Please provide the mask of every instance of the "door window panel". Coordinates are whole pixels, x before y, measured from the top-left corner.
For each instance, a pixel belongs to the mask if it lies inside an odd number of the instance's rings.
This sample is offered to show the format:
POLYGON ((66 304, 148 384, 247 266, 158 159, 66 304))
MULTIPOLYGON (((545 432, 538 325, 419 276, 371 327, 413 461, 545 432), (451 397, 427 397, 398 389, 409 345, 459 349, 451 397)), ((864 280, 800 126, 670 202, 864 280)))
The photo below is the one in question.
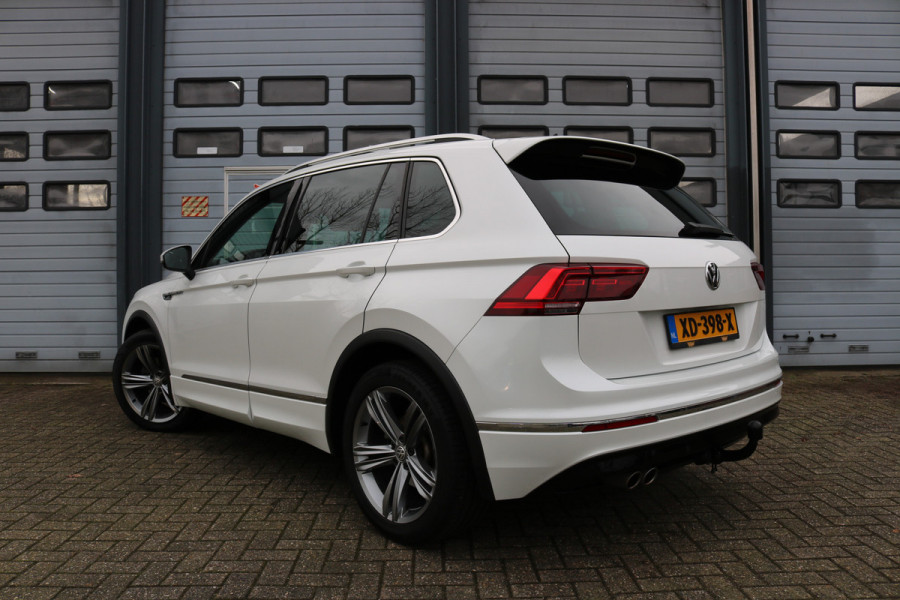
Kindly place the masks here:
POLYGON ((27 183, 0 183, 0 211, 23 211, 28 209, 28 187, 27 183))
POLYGON ((794 82, 777 82, 775 86, 775 102, 777 107, 783 109, 801 109, 834 110, 839 109, 839 93, 838 84, 833 82, 816 83, 794 82))
POLYGON ((632 101, 631 88, 631 80, 627 78, 581 77, 565 77, 563 81, 563 103, 570 105, 630 105, 632 101))
POLYGON ((785 158, 840 158, 840 132, 792 131, 778 130, 776 144, 776 153, 778 157, 785 158))
POLYGON ((647 79, 647 103, 651 106, 698 106, 709 107, 713 105, 714 101, 712 80, 704 79, 647 79))
POLYGON ((409 186, 405 223, 405 237, 417 237, 438 234, 451 224, 457 213, 454 202, 441 168, 435 162, 413 162, 409 186))
POLYGON ((302 198, 287 230, 285 252, 303 252, 356 244, 363 240, 363 233, 372 206, 388 166, 382 164, 331 171, 311 177, 302 198))
POLYGON ((900 110, 900 85, 892 84, 856 84, 854 87, 854 108, 857 110, 895 111, 900 110))
POLYGON ((777 203, 779 207, 788 208, 840 208, 842 203, 841 192, 841 185, 839 181, 817 180, 778 180, 777 185, 777 203))
POLYGON ((259 104, 275 106, 282 105, 323 105, 328 103, 328 79, 324 77, 264 77, 259 80, 259 104))
POLYGON ((21 111, 28 110, 30 103, 30 87, 28 83, 24 82, 5 82, 0 84, 0 111, 21 111))
POLYGON ((239 205, 234 213, 230 214, 202 254, 198 268, 210 267, 263 257, 267 255, 271 238, 277 222, 289 195, 293 182, 287 182, 258 193, 255 197, 239 205))
POLYGON ((44 106, 45 110, 76 110, 107 109, 112 106, 112 85, 110 81, 70 81, 66 82, 57 81, 45 83, 44 106))

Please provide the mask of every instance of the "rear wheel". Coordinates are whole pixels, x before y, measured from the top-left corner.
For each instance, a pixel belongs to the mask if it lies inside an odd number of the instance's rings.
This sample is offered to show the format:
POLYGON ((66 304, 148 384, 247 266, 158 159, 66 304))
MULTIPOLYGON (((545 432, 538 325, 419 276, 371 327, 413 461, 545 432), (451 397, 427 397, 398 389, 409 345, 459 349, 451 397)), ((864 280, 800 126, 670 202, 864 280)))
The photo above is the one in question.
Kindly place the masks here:
POLYGON ((130 419, 143 428, 156 431, 175 431, 184 427, 191 417, 191 410, 175 404, 170 385, 170 375, 167 361, 163 347, 153 332, 143 331, 130 336, 119 349, 113 365, 113 379, 114 391, 121 408, 130 419))
POLYGON ((432 376, 414 363, 396 362, 375 367, 363 376, 352 393, 344 423, 343 459, 351 486, 366 516, 389 537, 406 544, 414 544, 444 537, 468 525, 480 504, 471 475, 467 449, 457 419, 441 386, 432 376))

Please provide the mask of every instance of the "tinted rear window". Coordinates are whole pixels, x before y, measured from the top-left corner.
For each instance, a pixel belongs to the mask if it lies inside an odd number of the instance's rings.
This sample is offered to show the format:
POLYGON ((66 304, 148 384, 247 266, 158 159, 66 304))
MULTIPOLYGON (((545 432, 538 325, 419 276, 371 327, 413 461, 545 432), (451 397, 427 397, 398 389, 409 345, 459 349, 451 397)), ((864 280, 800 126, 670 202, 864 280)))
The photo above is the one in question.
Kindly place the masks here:
POLYGON ((598 180, 565 178, 555 179, 531 179, 519 173, 513 173, 555 235, 602 235, 625 236, 676 237, 689 222, 722 228, 721 223, 681 189, 661 190, 629 184, 598 180))

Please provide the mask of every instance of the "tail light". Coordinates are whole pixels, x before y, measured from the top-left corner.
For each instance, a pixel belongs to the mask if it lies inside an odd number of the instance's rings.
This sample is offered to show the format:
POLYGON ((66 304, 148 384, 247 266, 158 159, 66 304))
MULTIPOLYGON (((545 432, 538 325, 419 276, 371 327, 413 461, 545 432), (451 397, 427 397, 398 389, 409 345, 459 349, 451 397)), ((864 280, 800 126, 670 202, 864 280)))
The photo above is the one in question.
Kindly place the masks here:
POLYGON ((498 297, 486 313, 486 316, 567 315, 578 314, 586 301, 624 300, 633 297, 643 282, 649 269, 643 265, 607 264, 542 264, 531 268, 514 282, 505 292, 498 297))
POLYGON ((760 290, 765 290, 765 272, 764 268, 761 264, 756 262, 752 262, 751 267, 758 286, 760 290))

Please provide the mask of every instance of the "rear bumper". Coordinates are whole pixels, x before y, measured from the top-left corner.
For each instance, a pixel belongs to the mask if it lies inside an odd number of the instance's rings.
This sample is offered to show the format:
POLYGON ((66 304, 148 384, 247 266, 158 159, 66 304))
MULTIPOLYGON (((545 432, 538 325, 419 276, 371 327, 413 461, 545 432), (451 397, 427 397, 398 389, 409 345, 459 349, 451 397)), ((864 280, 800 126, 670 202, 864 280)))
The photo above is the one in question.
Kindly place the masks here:
POLYGON ((495 497, 499 500, 522 497, 551 479, 566 471, 588 477, 599 477, 655 467, 662 470, 698 461, 703 462, 710 450, 727 446, 746 436, 748 423, 754 419, 765 425, 777 417, 782 385, 779 379, 751 396, 723 404, 703 402, 713 407, 651 423, 610 430, 585 433, 580 431, 560 432, 483 430, 479 432, 495 497))
POLYGON ((652 468, 664 471, 690 464, 709 464, 714 453, 747 437, 749 425, 753 420, 764 426, 772 422, 779 414, 778 404, 766 409, 722 425, 674 439, 638 447, 594 458, 578 464, 555 477, 548 483, 566 485, 592 483, 599 479, 625 482, 628 475, 636 471, 643 472, 652 468))
POLYGON ((484 319, 459 345, 447 364, 469 404, 476 424, 494 497, 499 500, 523 497, 557 475, 581 463, 706 432, 776 407, 781 397, 780 371, 777 354, 764 335, 757 346, 743 356, 702 366, 620 379, 607 379, 585 365, 577 351, 578 323, 575 317, 511 319, 484 319), (502 353, 485 351, 499 346, 508 349, 502 353), (585 433, 584 426, 595 425, 585 433))

